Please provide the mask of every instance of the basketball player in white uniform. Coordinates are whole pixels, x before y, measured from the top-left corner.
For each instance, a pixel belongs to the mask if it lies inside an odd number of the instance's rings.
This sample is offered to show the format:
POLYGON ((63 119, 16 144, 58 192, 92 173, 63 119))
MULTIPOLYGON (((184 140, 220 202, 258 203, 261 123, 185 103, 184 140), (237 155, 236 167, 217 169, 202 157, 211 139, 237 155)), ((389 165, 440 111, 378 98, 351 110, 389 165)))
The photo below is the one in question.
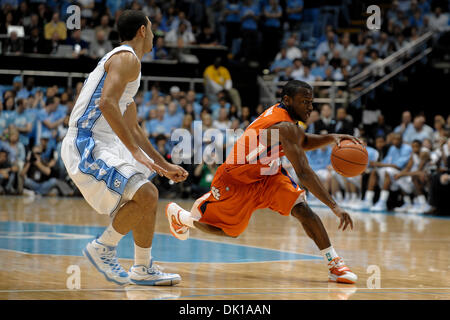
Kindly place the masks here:
POLYGON ((125 10, 119 18, 117 24, 122 45, 114 49, 103 57, 85 82, 71 114, 68 132, 62 144, 62 158, 70 176, 81 192, 88 203, 100 214, 107 214, 111 216, 111 223, 102 235, 88 244, 83 253, 97 269, 109 280, 118 284, 163 285, 172 285, 182 281, 178 274, 162 273, 158 267, 152 263, 151 248, 155 225, 158 191, 148 178, 153 171, 176 182, 186 180, 187 172, 180 167, 169 163, 154 149, 137 122, 136 105, 133 98, 138 90, 140 81, 140 61, 144 54, 152 50, 153 34, 151 30, 151 23, 141 11, 125 10), (135 244, 135 261, 129 272, 125 271, 117 260, 116 247, 122 237, 132 230, 135 244))

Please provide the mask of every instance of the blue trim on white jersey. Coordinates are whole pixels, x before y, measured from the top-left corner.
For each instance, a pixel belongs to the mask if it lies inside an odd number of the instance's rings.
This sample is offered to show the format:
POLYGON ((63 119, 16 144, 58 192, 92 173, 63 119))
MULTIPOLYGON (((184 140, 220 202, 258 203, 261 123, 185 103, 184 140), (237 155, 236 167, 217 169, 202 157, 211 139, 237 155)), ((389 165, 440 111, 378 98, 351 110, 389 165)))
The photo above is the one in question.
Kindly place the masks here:
POLYGON ((82 173, 90 175, 98 181, 104 181, 108 189, 122 196, 125 188, 125 187, 129 179, 124 176, 114 167, 109 167, 102 159, 94 159, 92 153, 95 147, 95 141, 93 137, 92 129, 95 123, 102 115, 97 103, 95 102, 101 97, 101 93, 106 75, 105 71, 102 77, 97 85, 95 90, 90 99, 86 110, 77 122, 78 129, 75 143, 81 158, 78 167, 82 173))

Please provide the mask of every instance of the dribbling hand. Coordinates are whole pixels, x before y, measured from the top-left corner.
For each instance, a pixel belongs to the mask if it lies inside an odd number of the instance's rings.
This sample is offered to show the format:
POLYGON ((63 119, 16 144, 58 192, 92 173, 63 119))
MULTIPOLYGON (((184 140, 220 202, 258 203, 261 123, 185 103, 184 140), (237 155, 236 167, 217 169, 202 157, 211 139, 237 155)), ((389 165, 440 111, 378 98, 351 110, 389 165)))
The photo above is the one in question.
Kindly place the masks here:
POLYGON ((342 231, 345 231, 348 226, 350 225, 351 230, 353 230, 353 222, 349 214, 339 207, 338 207, 333 210, 333 211, 336 216, 340 219, 340 223, 338 227, 338 229, 341 229, 343 226, 342 231))

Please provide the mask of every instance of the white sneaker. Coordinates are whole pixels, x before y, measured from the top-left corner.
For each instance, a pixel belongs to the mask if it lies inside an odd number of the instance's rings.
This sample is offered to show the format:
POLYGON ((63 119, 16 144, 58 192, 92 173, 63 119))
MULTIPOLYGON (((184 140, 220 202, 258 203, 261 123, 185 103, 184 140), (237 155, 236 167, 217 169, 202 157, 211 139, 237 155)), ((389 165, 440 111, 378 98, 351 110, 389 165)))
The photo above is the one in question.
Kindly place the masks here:
POLYGON ((413 213, 414 214, 424 214, 422 213, 426 212, 431 209, 430 205, 427 203, 423 203, 425 204, 416 204, 411 208, 409 212, 413 213))
POLYGON ((386 202, 382 201, 378 201, 375 205, 370 208, 370 211, 373 212, 378 212, 387 211, 387 209, 386 202))
POLYGON ((358 277, 345 265, 344 260, 340 257, 338 257, 334 259, 328 264, 329 268, 328 277, 330 282, 335 282, 342 283, 353 284, 357 281, 358 277))
POLYGON ((169 286, 177 284, 181 282, 181 278, 179 274, 165 273, 161 271, 162 269, 151 261, 150 267, 148 268, 142 265, 136 265, 131 267, 129 273, 130 282, 134 284, 140 285, 159 286, 169 286))
POLYGON ((409 203, 404 203, 403 205, 394 209, 395 212, 403 213, 405 212, 409 212, 410 209, 411 211, 412 205, 409 203))
POLYGON ((352 207, 353 210, 358 211, 367 211, 371 208, 372 204, 368 201, 364 200, 359 200, 361 201, 356 202, 352 207))
POLYGON ((99 272, 103 274, 107 280, 115 283, 120 285, 129 284, 129 278, 128 274, 122 267, 118 261, 116 254, 116 248, 107 246, 100 243, 95 239, 88 244, 84 250, 83 248, 83 253, 96 268, 99 272))
POLYGON ((183 209, 175 203, 171 201, 166 207, 166 217, 168 218, 170 230, 173 236, 180 240, 187 240, 189 237, 189 227, 181 223, 179 216, 179 214, 183 209))

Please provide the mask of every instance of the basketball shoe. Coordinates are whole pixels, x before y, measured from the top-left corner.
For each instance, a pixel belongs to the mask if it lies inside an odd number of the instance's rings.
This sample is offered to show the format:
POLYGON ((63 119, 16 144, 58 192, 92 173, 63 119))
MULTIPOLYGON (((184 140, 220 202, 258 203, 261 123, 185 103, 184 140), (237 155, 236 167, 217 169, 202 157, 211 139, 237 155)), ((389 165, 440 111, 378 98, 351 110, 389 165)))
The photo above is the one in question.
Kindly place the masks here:
POLYGON ((181 223, 179 215, 180 215, 180 212, 185 209, 183 209, 175 203, 171 201, 166 207, 166 215, 168 219, 169 223, 170 230, 173 236, 180 240, 184 240, 188 239, 189 235, 189 227, 181 223))
POLYGON ((163 273, 161 268, 155 264, 151 260, 150 267, 148 267, 141 265, 135 265, 130 268, 129 274, 130 282, 134 284, 140 285, 155 286, 169 286, 177 284, 181 281, 181 277, 177 274, 167 273, 163 273))
POLYGON ((329 276, 329 281, 334 282, 342 283, 353 284, 357 281, 357 276, 344 264, 344 260, 340 257, 336 257, 336 258, 330 261, 328 265, 329 269, 328 278, 329 276))
POLYGON ((104 245, 100 243, 95 239, 89 243, 83 251, 84 256, 86 256, 89 260, 99 272, 103 274, 107 280, 115 283, 120 285, 129 284, 129 277, 128 273, 124 270, 118 261, 116 254, 116 247, 112 247, 104 245))

